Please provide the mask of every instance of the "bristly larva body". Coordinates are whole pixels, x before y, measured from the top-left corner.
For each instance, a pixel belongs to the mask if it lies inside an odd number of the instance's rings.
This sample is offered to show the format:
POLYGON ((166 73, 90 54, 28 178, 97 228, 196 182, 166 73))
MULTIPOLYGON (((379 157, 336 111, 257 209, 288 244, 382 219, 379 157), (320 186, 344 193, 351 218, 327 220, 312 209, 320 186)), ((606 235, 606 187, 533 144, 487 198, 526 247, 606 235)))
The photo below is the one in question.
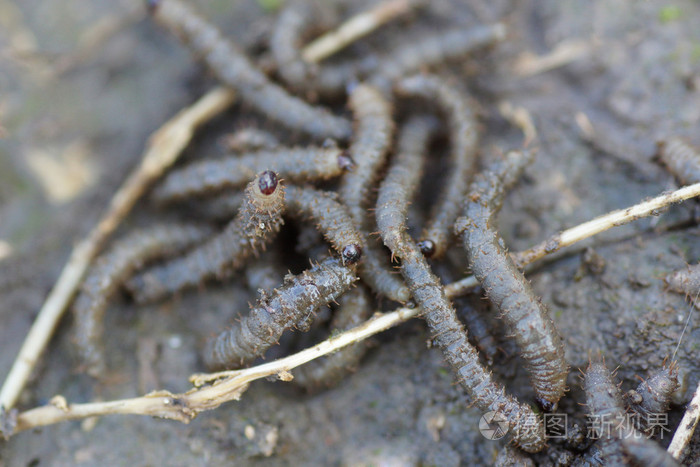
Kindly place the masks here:
POLYGON ((445 178, 444 188, 439 199, 433 205, 427 224, 422 233, 420 245, 424 254, 437 258, 444 254, 453 236, 453 226, 461 208, 461 204, 469 187, 468 185, 474 171, 478 138, 476 128, 476 118, 470 107, 467 97, 440 77, 432 75, 416 75, 400 80, 394 88, 402 95, 418 96, 436 103, 445 114, 450 127, 450 175, 445 178))
POLYGON ((285 5, 279 15, 270 40, 270 50, 277 67, 277 72, 288 85, 295 90, 311 90, 313 83, 312 77, 316 66, 307 62, 302 58, 301 49, 305 38, 315 31, 331 28, 338 19, 326 1, 298 0, 291 0, 285 5))
POLYGON ((186 3, 179 0, 161 0, 153 10, 154 17, 187 44, 194 53, 202 58, 222 82, 236 90, 241 99, 267 116, 291 129, 299 130, 317 138, 347 139, 351 134, 351 124, 345 119, 334 115, 322 108, 312 106, 289 94, 285 90, 269 81, 263 72, 256 68, 239 48, 226 38, 211 24, 199 16, 186 3))
POLYGON ((675 292, 684 294, 691 298, 695 302, 697 302, 697 298, 700 293, 700 264, 694 264, 669 274, 664 280, 669 289, 675 292))
POLYGON ((390 103, 373 87, 360 84, 353 91, 350 97, 349 104, 354 113, 355 129, 354 139, 349 150, 356 167, 344 176, 339 189, 340 200, 348 207, 349 212, 360 230, 365 248, 364 260, 360 265, 359 273, 361 278, 376 292, 393 300, 405 303, 411 294, 398 276, 393 274, 386 261, 382 259, 383 252, 379 246, 374 244, 375 239, 367 237, 369 232, 374 230, 372 220, 367 214, 367 209, 371 206, 372 190, 380 176, 380 172, 386 161, 394 130, 390 103))
MULTIPOLYGON (((330 355, 305 364, 294 371, 294 382, 311 390, 321 387, 330 387, 336 384, 349 373, 355 370, 367 349, 367 345, 364 341, 345 347, 330 355)), ((369 294, 364 286, 358 286, 348 291, 338 299, 339 307, 331 323, 331 334, 344 331, 360 325, 372 314, 372 305, 369 294)))
POLYGON ((97 261, 85 280, 73 307, 75 326, 74 342, 77 347, 78 355, 88 374, 95 377, 104 377, 105 366, 104 351, 102 346, 104 316, 109 300, 127 278, 147 262, 177 253, 182 250, 205 239, 212 232, 208 227, 188 225, 161 225, 133 232, 119 241, 97 261))
POLYGON ((194 286, 209 278, 226 276, 230 271, 240 268, 250 256, 256 252, 256 248, 262 248, 279 230, 283 222, 282 216, 285 207, 284 188, 273 171, 263 171, 246 188, 246 199, 235 218, 228 224, 222 232, 183 257, 149 269, 129 280, 127 286, 138 303, 154 302, 185 288, 194 286))
POLYGON ((677 180, 683 185, 698 183, 700 182, 700 151, 681 139, 676 137, 672 137, 659 143, 659 157, 664 164, 677 180))
POLYGON ((342 93, 349 83, 365 81, 375 86, 388 95, 394 82, 400 78, 424 69, 431 68, 464 57, 477 50, 491 45, 505 38, 506 30, 504 24, 499 23, 491 25, 479 26, 472 28, 456 28, 427 35, 405 43, 390 52, 378 56, 374 55, 348 63, 322 66, 318 71, 313 88, 323 95, 332 96, 342 93))
POLYGON ((647 463, 645 459, 649 460, 654 459, 657 466, 673 466, 678 465, 671 455, 655 443, 636 431, 625 414, 622 401, 622 395, 618 385, 613 381, 613 376, 604 363, 592 362, 587 369, 584 378, 584 389, 586 393, 586 402, 591 418, 591 426, 598 440, 600 454, 603 458, 604 465, 627 465, 625 454, 645 465, 653 465, 647 463))
POLYGON ((285 181, 298 182, 305 182, 317 180, 324 180, 339 176, 355 165, 346 152, 338 148, 302 147, 280 147, 272 150, 263 150, 236 156, 232 156, 219 159, 198 161, 168 174, 163 181, 153 192, 153 199, 161 204, 202 195, 226 189, 243 187, 262 170, 273 170, 285 181))
POLYGON ((532 158, 530 153, 510 152, 501 166, 478 177, 471 188, 465 208, 465 217, 458 220, 455 227, 456 233, 462 235, 472 271, 481 284, 492 303, 499 309, 519 348, 527 369, 539 404, 547 411, 555 410, 558 402, 565 391, 568 368, 561 339, 547 311, 535 295, 529 283, 517 268, 502 244, 502 239, 493 225, 495 218, 501 207, 506 190, 516 182, 525 166, 532 158))
POLYGON ((672 396, 679 386, 677 374, 677 367, 672 362, 669 366, 664 366, 650 375, 649 378, 641 382, 635 390, 630 390, 627 394, 627 399, 629 407, 637 416, 635 420, 638 424, 637 428, 644 433, 652 435, 660 428, 654 425, 654 419, 658 420, 660 416, 665 416, 668 412, 672 396))
POLYGON ((401 272, 417 305, 422 308, 422 317, 426 320, 434 341, 440 348, 456 375, 458 381, 468 392, 474 404, 484 411, 496 411, 507 419, 513 432, 515 441, 524 451, 535 452, 541 450, 545 444, 544 427, 531 408, 505 393, 505 389, 493 379, 489 371, 481 364, 476 349, 467 341, 467 333, 457 318, 456 313, 446 296, 444 287, 432 272, 425 258, 408 234, 405 220, 409 201, 403 193, 405 181, 413 176, 405 159, 411 159, 399 152, 380 187, 376 212, 377 224, 385 245, 392 251, 393 256, 401 260, 401 272))
POLYGON ((364 247, 362 239, 354 221, 344 206, 336 200, 335 193, 321 191, 308 187, 304 188, 289 186, 286 191, 287 212, 292 215, 296 215, 312 221, 341 257, 343 261, 349 264, 357 263, 361 258, 364 247))
POLYGON ((268 293, 262 294, 255 307, 251 308, 249 316, 244 317, 231 328, 208 342, 204 354, 205 363, 210 369, 235 368, 251 361, 265 352, 267 348, 276 343, 283 332, 310 314, 314 314, 320 306, 330 303, 350 288, 357 278, 353 268, 343 265, 339 259, 329 258, 296 276, 287 276, 282 286, 268 293))

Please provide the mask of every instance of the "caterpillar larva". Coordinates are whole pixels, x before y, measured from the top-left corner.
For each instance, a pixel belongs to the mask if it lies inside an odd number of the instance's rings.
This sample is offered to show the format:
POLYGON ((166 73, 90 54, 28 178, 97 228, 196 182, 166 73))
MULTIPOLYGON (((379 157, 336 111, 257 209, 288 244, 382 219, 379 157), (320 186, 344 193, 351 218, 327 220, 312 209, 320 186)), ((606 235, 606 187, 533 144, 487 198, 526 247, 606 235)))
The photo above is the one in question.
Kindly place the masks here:
POLYGON ((625 454, 646 465, 648 460, 654 459, 654 465, 661 466, 674 466, 678 465, 671 455, 655 443, 636 431, 625 415, 622 403, 622 395, 618 386, 613 380, 613 376, 603 363, 597 362, 592 362, 587 369, 584 378, 584 387, 586 394, 586 403, 592 419, 591 427, 598 438, 599 450, 605 465, 628 465, 624 460, 625 454))
POLYGON ((315 313, 320 306, 330 303, 348 290, 357 279, 353 268, 343 265, 341 261, 335 258, 329 258, 296 276, 287 275, 282 286, 270 292, 262 294, 255 307, 251 308, 249 316, 244 317, 231 328, 208 342, 204 354, 204 361, 209 369, 233 368, 238 367, 263 354, 267 348, 276 343, 284 331, 310 314, 315 313))
POLYGON ((367 232, 373 231, 372 222, 367 213, 372 197, 371 189, 375 186, 382 168, 385 163, 394 130, 390 104, 374 87, 360 84, 351 93, 349 103, 354 115, 355 134, 349 151, 356 165, 355 169, 345 175, 339 187, 339 195, 342 202, 347 206, 351 216, 360 230, 365 248, 364 260, 359 269, 360 277, 376 292, 393 300, 405 303, 409 298, 410 294, 400 278, 396 276, 382 259, 383 252, 374 239, 368 237, 367 232))
POLYGON ((453 226, 468 188, 468 184, 474 171, 476 151, 478 141, 475 116, 466 97, 457 89, 453 87, 440 77, 432 75, 416 75, 400 80, 395 87, 398 93, 404 95, 419 96, 429 101, 433 101, 444 113, 449 124, 450 146, 450 171, 439 199, 433 204, 427 225, 423 230, 419 245, 426 256, 441 257, 445 252, 453 235, 453 226))
POLYGON ((469 334, 471 340, 478 349, 484 355, 487 365, 492 365, 499 352, 498 343, 491 331, 490 324, 486 318, 485 314, 485 310, 480 310, 479 304, 471 303, 464 299, 455 300, 458 316, 464 324, 469 334))
POLYGON ((275 135, 268 131, 254 127, 246 127, 237 130, 231 134, 224 136, 221 141, 224 147, 232 151, 240 152, 267 149, 273 149, 280 146, 280 141, 275 135))
POLYGON ((216 27, 197 15, 189 5, 179 0, 161 0, 152 2, 152 13, 156 19, 177 36, 197 55, 201 57, 222 82, 236 90, 241 99, 267 116, 293 130, 300 130, 317 138, 347 139, 351 134, 351 124, 345 119, 334 115, 320 107, 314 107, 288 93, 277 85, 269 81, 263 72, 256 68, 246 56, 235 44, 223 37, 216 27))
POLYGON ((666 276, 664 280, 669 289, 675 292, 684 294, 691 298, 695 301, 700 291, 700 264, 696 264, 694 265, 690 265, 685 268, 676 271, 666 276))
POLYGON ((194 244, 201 242, 211 233, 211 229, 205 226, 183 225, 160 225, 131 233, 119 241, 97 261, 85 280, 73 307, 75 325, 74 342, 77 348, 78 355, 88 374, 94 377, 104 376, 105 366, 104 352, 102 341, 104 332, 104 316, 109 300, 126 278, 141 267, 147 262, 174 254, 194 244))
POLYGON ((513 152, 508 153, 501 165, 478 177, 473 184, 465 206, 464 217, 459 219, 455 226, 456 234, 462 235, 472 271, 482 285, 491 302, 499 309, 519 348, 527 369, 539 404, 545 411, 553 411, 566 389, 566 379, 568 372, 562 341, 547 311, 535 295, 529 283, 518 269, 503 246, 501 237, 493 226, 495 217, 500 210, 506 190, 516 182, 525 166, 532 158, 532 153, 513 152))
POLYGON ((667 414, 669 409, 672 396, 679 386, 677 374, 677 367, 673 362, 667 366, 665 365, 661 368, 650 375, 649 378, 641 382, 636 389, 628 391, 626 397, 629 408, 639 416, 634 419, 639 422, 637 428, 645 434, 653 434, 654 426, 650 424, 652 418, 667 414))
POLYGON ((295 90, 313 90, 313 77, 315 65, 308 63, 302 59, 301 48, 304 38, 314 31, 319 31, 331 28, 337 21, 335 13, 326 1, 317 2, 309 0, 302 1, 290 1, 282 10, 279 15, 270 40, 270 49, 273 58, 277 65, 277 70, 282 79, 295 90))
POLYGON ((439 346, 456 375, 459 383, 467 390, 473 403, 484 411, 496 411, 505 417, 514 433, 514 440, 524 451, 535 452, 545 447, 544 426, 529 406, 520 403, 513 397, 505 393, 505 389, 493 379, 489 371, 481 364, 476 349, 468 342, 466 332, 457 318, 456 313, 445 294, 445 290, 439 279, 432 272, 425 258, 408 234, 405 220, 409 201, 405 193, 404 182, 410 186, 413 176, 411 159, 415 159, 415 155, 399 152, 380 187, 376 212, 377 224, 385 245, 392 251, 392 255, 401 260, 401 272, 417 305, 422 308, 422 316, 427 322, 435 343, 439 346))
POLYGON ((440 65, 447 61, 453 61, 469 54, 476 50, 493 44, 505 38, 506 30, 504 24, 499 23, 491 25, 479 26, 472 28, 456 28, 438 32, 408 41, 386 54, 369 56, 355 61, 319 67, 313 88, 323 95, 334 96, 343 92, 350 82, 365 81, 375 86, 388 95, 394 81, 411 73, 440 65))
POLYGON ((162 182, 154 191, 152 196, 156 202, 165 203, 214 192, 229 188, 236 188, 244 186, 259 172, 266 169, 277 172, 282 179, 293 182, 303 182, 329 179, 338 176, 354 167, 353 161, 345 151, 335 147, 326 148, 314 147, 279 147, 272 150, 263 150, 236 156, 232 156, 219 159, 198 161, 168 174, 162 182))
POLYGON ((346 208, 336 200, 335 193, 317 190, 309 187, 302 188, 291 186, 286 189, 285 199, 288 214, 297 215, 313 221, 318 229, 340 255, 343 261, 348 264, 353 264, 358 262, 362 256, 363 248, 362 239, 354 221, 349 214, 346 208))
MULTIPOLYGON (((321 386, 330 387, 336 384, 350 372, 354 371, 367 350, 367 345, 364 341, 345 347, 330 355, 310 362, 300 367, 294 371, 294 382, 302 386, 312 390, 321 386)), ((373 309, 369 294, 364 286, 360 285, 343 294, 338 300, 338 309, 330 325, 331 333, 341 332, 360 325, 369 317, 373 309)))
POLYGON ((661 160, 675 178, 683 185, 691 184, 700 182, 700 152, 682 139, 675 137, 659 142, 659 156, 661 160))
POLYGON ((231 271, 240 268, 250 256, 256 252, 256 248, 262 247, 273 238, 283 224, 282 215, 284 211, 284 188, 273 171, 263 171, 246 188, 246 199, 235 218, 228 224, 222 232, 183 257, 149 269, 135 276, 126 283, 137 302, 142 303, 156 301, 185 288, 197 285, 206 279, 217 276, 222 278, 231 271))

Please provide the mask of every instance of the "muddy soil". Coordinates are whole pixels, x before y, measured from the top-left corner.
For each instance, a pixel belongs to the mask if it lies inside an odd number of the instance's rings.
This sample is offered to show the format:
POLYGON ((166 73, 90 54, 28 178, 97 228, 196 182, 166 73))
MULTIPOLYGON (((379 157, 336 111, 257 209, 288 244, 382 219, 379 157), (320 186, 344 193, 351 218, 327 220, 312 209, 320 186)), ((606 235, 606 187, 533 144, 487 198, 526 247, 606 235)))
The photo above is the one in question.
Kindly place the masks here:
MULTIPOLYGON (((496 49, 453 67, 450 72, 468 87, 479 108, 484 156, 521 145, 521 135, 502 118, 497 106, 504 101, 529 110, 539 134, 537 159, 506 201, 499 227, 511 251, 525 249, 559 230, 676 187, 674 179, 655 160, 655 142, 669 135, 681 135, 700 145, 700 3, 696 1, 532 1, 464 2, 437 0, 421 13, 393 23, 345 52, 349 55, 387 49, 421 31, 500 20, 508 24, 509 38, 496 49), (574 59, 554 69, 527 71, 527 56, 548 54, 564 44, 576 51, 574 59), (580 126, 585 117, 593 124, 594 136, 588 140, 580 126)), ((28 329, 75 242, 90 229, 129 170, 137 163, 149 133, 215 83, 173 38, 153 24, 130 1, 0 0, 0 238, 13 254, 0 261, 0 375, 6 375, 28 329), (102 41, 94 38, 112 26, 117 32, 102 41)), ((492 465, 503 443, 485 439, 477 430, 480 414, 454 382, 438 349, 427 348, 428 334, 422 321, 414 320, 377 337, 359 369, 334 389, 311 395, 281 382, 256 382, 239 401, 201 415, 189 425, 134 416, 65 423, 20 434, 0 445, 0 466, 85 465, 413 465, 492 465)), ((566 345, 570 390, 559 405, 569 418, 585 424, 579 369, 584 369, 590 356, 604 355, 627 391, 671 356, 678 361, 681 383, 667 426, 673 432, 700 377, 700 318, 683 296, 666 291, 662 279, 667 273, 700 259, 696 202, 690 201, 654 217, 617 228, 560 253, 528 270, 528 277, 550 311, 566 345), (689 312, 694 314, 680 340, 689 312)), ((124 295, 108 311, 106 343, 110 372, 108 384, 97 384, 77 372, 70 340, 71 320, 66 317, 19 404, 23 409, 38 405, 60 393, 73 402, 132 397, 153 389, 187 390, 187 375, 203 369, 197 353, 204 339, 235 317, 252 297, 235 281, 187 293, 160 305, 138 308, 124 295)), ((270 2, 197 1, 202 12, 252 53, 264 52, 276 12, 270 2)), ((208 125, 185 153, 183 162, 220 153, 219 137, 241 124, 270 124, 238 104, 230 112, 208 125)), ((531 401, 533 396, 515 349, 497 320, 492 325, 500 346, 493 372, 518 396, 531 401)), ((156 212, 145 200, 119 232, 152 222, 156 212)), ((572 455, 554 447, 532 458, 541 465, 566 464, 572 455)), ((700 462, 700 435, 696 434, 686 463, 700 462)), ((373 3, 352 1, 348 15, 373 3)), ((288 351, 301 344, 290 339, 288 351)))

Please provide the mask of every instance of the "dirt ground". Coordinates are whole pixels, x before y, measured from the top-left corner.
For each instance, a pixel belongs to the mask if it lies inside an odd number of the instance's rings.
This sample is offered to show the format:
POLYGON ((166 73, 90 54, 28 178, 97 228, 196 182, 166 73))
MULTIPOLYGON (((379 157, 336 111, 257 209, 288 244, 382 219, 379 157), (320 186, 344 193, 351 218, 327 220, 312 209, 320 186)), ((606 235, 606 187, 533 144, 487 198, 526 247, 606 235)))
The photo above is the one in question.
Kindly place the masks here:
MULTIPOLYGON (((498 225, 511 251, 527 248, 560 230, 677 187, 672 176, 654 160, 657 140, 677 134, 700 146, 700 4, 697 0, 632 2, 617 0, 589 2, 549 0, 474 2, 435 0, 424 11, 393 23, 345 52, 349 55, 387 49, 419 32, 449 26, 504 21, 509 38, 493 50, 454 66, 479 107, 483 154, 520 146, 522 136, 509 126, 497 109, 503 101, 529 110, 539 134, 537 159, 507 200, 498 225), (534 58, 564 47, 570 58, 553 70, 532 68, 534 58), (589 141, 580 128, 585 117, 596 131, 589 141)), ((130 1, 0 0, 0 253, 10 247, 13 253, 0 261, 0 375, 6 375, 32 321, 75 243, 93 226, 116 189, 138 161, 148 135, 173 114, 211 88, 215 81, 175 40, 146 17, 130 1), (98 36, 111 28, 118 32, 101 41, 98 36)), ((422 320, 413 320, 375 338, 358 371, 331 390, 310 394, 282 382, 256 382, 239 401, 203 414, 189 425, 137 416, 114 416, 92 421, 64 423, 20 434, 0 444, 0 466, 148 465, 492 465, 503 443, 486 440, 477 429, 481 414, 453 381, 439 350, 425 346, 429 336, 422 320)), ((683 296, 664 290, 663 276, 700 258, 697 203, 692 200, 654 217, 612 230, 536 264, 527 274, 563 336, 571 372, 560 411, 582 424, 585 419, 579 369, 585 369, 590 356, 603 355, 627 391, 671 356, 678 360, 681 387, 673 402, 668 428, 673 432, 700 377, 700 317, 683 296), (679 340, 690 312, 690 325, 679 340)), ((125 296, 118 297, 108 313, 105 341, 111 372, 108 384, 97 384, 77 371, 70 340, 71 320, 66 317, 20 402, 21 409, 39 405, 62 393, 71 403, 132 397, 157 388, 185 391, 189 374, 203 369, 197 353, 205 339, 247 307, 249 293, 235 281, 186 293, 163 304, 138 308, 125 296)), ((263 51, 276 15, 269 2, 198 0, 200 11, 250 51, 263 51)), ((206 127, 184 154, 184 162, 223 152, 216 141, 240 124, 269 123, 238 105, 206 127)), ((500 321, 489 318, 501 349, 492 370, 511 392, 526 400, 534 399, 515 348, 505 336, 500 321)), ((145 199, 120 229, 121 233, 152 221, 157 212, 145 199)), ((574 455, 556 445, 532 458, 540 465, 567 465, 574 455)), ((696 434, 686 464, 700 462, 700 435, 696 434)), ((352 2, 348 15, 374 2, 352 2)), ((187 219, 186 211, 168 215, 187 219)))

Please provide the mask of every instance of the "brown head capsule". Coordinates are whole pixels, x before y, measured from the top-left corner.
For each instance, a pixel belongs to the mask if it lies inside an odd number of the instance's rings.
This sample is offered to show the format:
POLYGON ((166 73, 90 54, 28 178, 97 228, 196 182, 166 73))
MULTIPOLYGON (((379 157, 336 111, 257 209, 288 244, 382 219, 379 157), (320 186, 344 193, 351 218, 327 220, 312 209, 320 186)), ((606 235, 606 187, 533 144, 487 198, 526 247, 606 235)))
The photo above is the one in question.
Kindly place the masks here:
POLYGON ((423 255, 427 258, 428 258, 432 257, 435 252, 435 244, 433 241, 429 240, 424 240, 419 242, 418 241, 418 246, 423 255))
POLYGON ((278 183, 277 175, 272 171, 268 171, 261 173, 258 179, 258 186, 262 194, 267 195, 272 195, 275 191, 277 189, 278 183))
POLYGON ((362 255, 362 249, 360 245, 355 244, 351 244, 344 247, 342 251, 341 255, 345 264, 353 264, 357 263, 360 259, 362 255))
POLYGON ((355 169, 356 165, 353 159, 350 155, 348 151, 342 151, 338 156, 338 164, 341 169, 345 171, 350 171, 355 169))

